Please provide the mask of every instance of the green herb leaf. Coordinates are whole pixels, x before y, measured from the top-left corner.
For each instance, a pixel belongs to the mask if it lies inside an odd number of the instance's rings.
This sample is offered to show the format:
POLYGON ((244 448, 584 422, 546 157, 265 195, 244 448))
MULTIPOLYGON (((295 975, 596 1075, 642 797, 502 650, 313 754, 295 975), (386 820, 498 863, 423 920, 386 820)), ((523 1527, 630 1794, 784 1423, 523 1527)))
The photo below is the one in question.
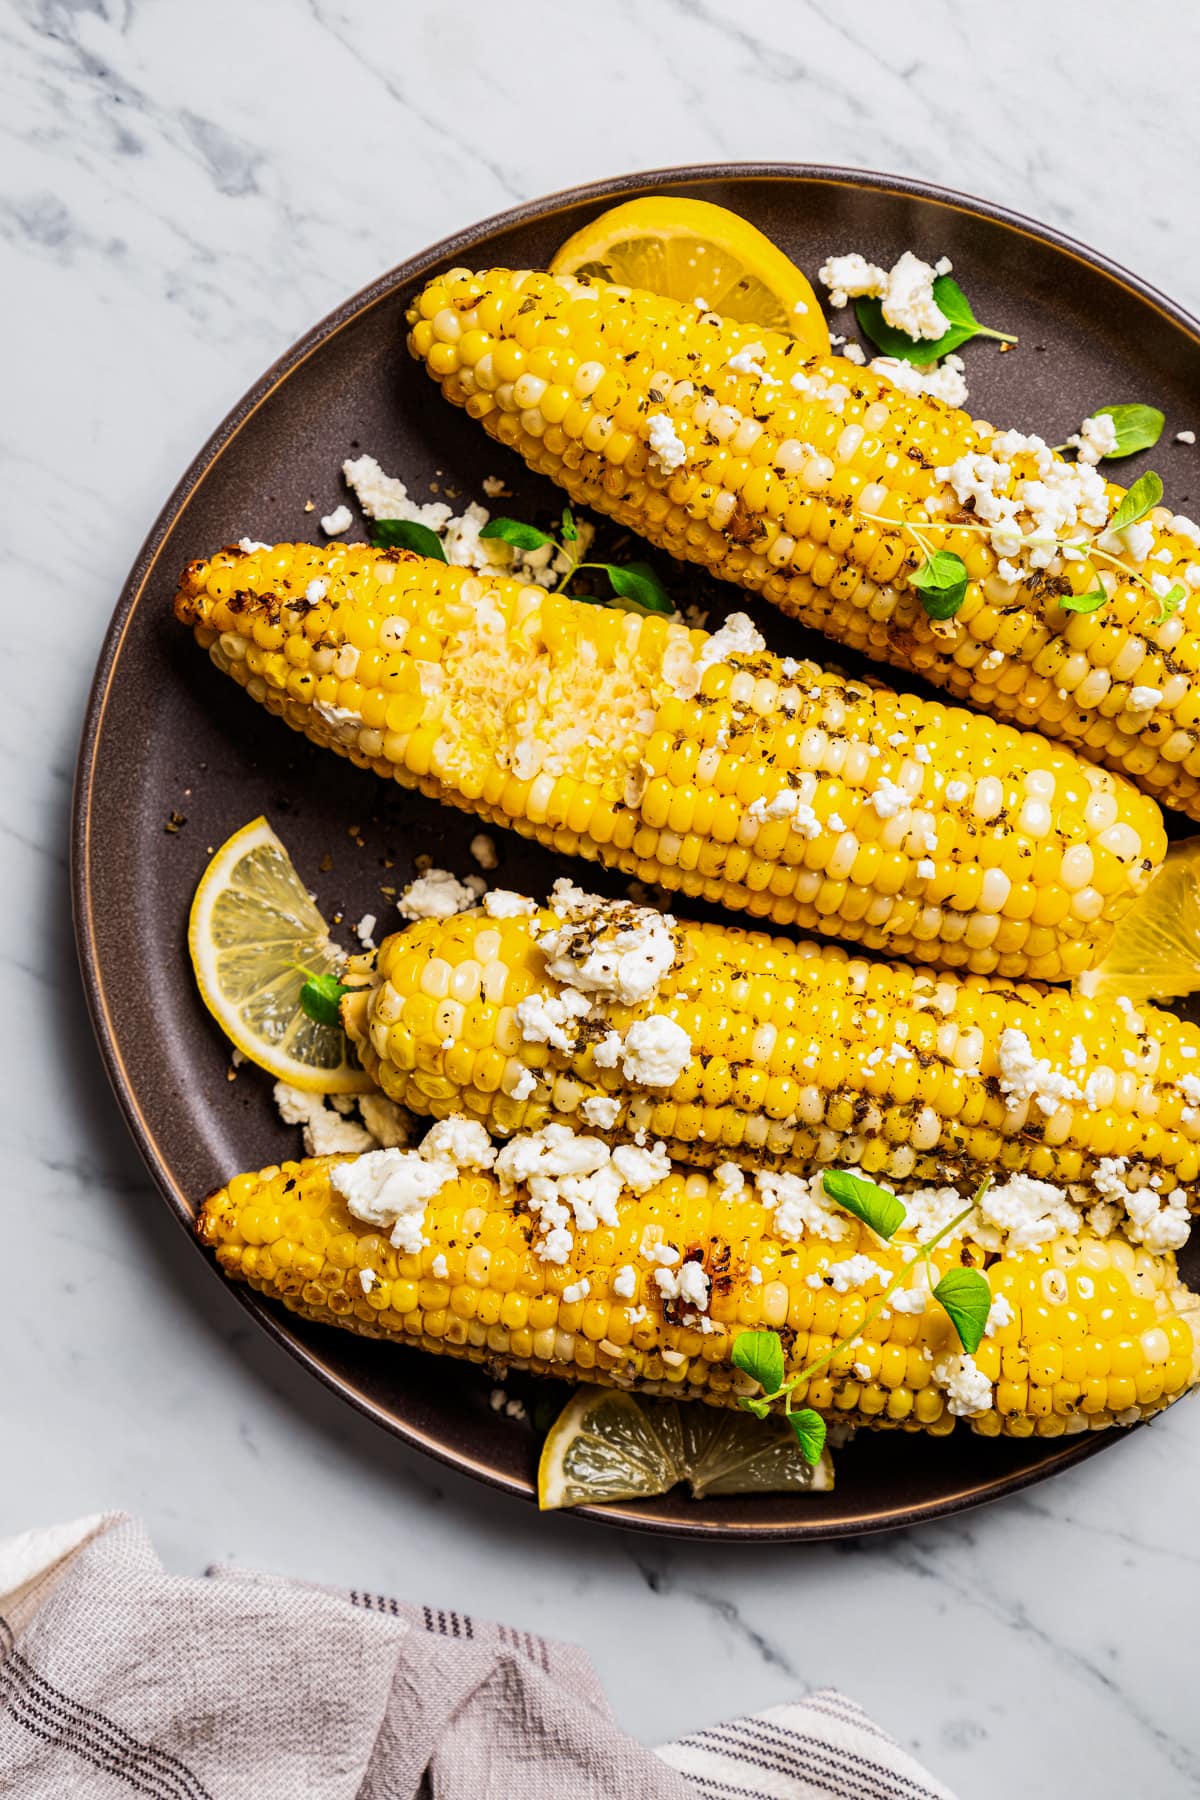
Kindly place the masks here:
POLYGON ((883 354, 923 366, 932 364, 976 336, 984 336, 1016 343, 1015 337, 981 325, 977 320, 963 291, 950 276, 939 276, 933 283, 933 296, 940 310, 950 323, 948 331, 936 340, 919 340, 889 325, 883 316, 882 302, 877 298, 862 297, 856 301, 855 312, 860 327, 883 354))
POLYGON ((562 535, 564 542, 572 543, 578 540, 578 529, 570 506, 564 508, 562 516, 562 535))
POLYGON ((1139 520, 1162 500, 1164 491, 1162 480, 1155 471, 1146 471, 1128 490, 1108 524, 1107 531, 1116 532, 1126 528, 1139 520))
POLYGON ((968 573, 964 562, 956 553, 937 550, 910 578, 911 584, 920 594, 923 608, 930 617, 940 620, 948 619, 956 614, 965 598, 968 581, 968 573))
POLYGON ((300 989, 299 1001, 302 1009, 308 1017, 318 1024, 329 1026, 340 1026, 339 1002, 350 989, 333 975, 324 974, 309 977, 300 989))
POLYGON ((395 547, 407 549, 436 560, 446 562, 447 558, 442 541, 436 533, 428 527, 416 521, 406 520, 377 520, 372 527, 370 542, 377 547, 395 547))
POLYGON ((521 550, 532 550, 554 543, 552 537, 534 527, 516 520, 501 517, 492 519, 479 532, 480 539, 499 539, 521 550))
POLYGON ((825 1445, 827 1433, 826 1423, 822 1416, 810 1408, 803 1408, 788 1414, 787 1418, 795 1436, 802 1455, 809 1465, 815 1465, 820 1461, 825 1445))
POLYGON ((1109 597, 1103 586, 1098 583, 1096 587, 1083 594, 1061 596, 1059 602, 1060 608, 1069 612, 1084 614, 1091 613, 1107 602, 1109 597))
POLYGON ((907 1212, 904 1205, 894 1194, 861 1177, 846 1171, 830 1170, 823 1174, 823 1185, 826 1195, 869 1226, 883 1239, 890 1239, 903 1222, 907 1212))
POLYGON ((1163 413, 1155 408, 1140 404, 1101 405, 1091 416, 1108 415, 1112 420, 1116 431, 1117 443, 1105 460, 1122 458, 1153 446, 1159 441, 1165 422, 1163 413))
POLYGON ((741 1396, 737 1396, 737 1405, 760 1420, 764 1420, 769 1416, 771 1409, 770 1401, 764 1398, 741 1396))
POLYGON ((978 1269, 954 1267, 946 1271, 934 1289, 934 1296, 950 1318, 965 1352, 973 1355, 982 1340, 992 1302, 991 1289, 985 1276, 978 1269))
POLYGON ((1151 623, 1158 625, 1164 623, 1173 616, 1186 596, 1186 590, 1182 584, 1176 583, 1165 594, 1160 597, 1160 611, 1151 623))
POLYGON ((784 1379, 785 1361, 780 1336, 772 1331, 742 1331, 735 1341, 731 1354, 732 1364, 758 1382, 768 1396, 777 1393, 784 1379))
POLYGON ((622 565, 601 564, 610 581, 616 595, 646 611, 671 614, 674 610, 673 603, 654 571, 647 563, 638 561, 622 565))

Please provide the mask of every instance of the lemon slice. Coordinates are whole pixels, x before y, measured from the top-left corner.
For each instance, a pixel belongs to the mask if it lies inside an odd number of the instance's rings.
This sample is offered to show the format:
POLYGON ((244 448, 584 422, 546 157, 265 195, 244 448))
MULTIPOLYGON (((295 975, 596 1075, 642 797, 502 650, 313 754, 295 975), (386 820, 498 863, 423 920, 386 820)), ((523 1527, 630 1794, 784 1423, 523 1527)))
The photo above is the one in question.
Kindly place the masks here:
POLYGON ((264 817, 259 817, 230 837, 212 857, 195 892, 189 921, 188 946, 201 997, 229 1039, 246 1057, 282 1081, 306 1091, 329 1094, 366 1093, 374 1086, 359 1064, 341 1027, 315 1023, 301 1008, 299 995, 308 975, 339 975, 347 959, 331 942, 326 925, 295 870, 284 846, 264 817))
POLYGON ((1160 871, 1118 924, 1102 964, 1076 978, 1074 991, 1087 997, 1112 998, 1123 996, 1133 1002, 1178 999, 1200 991, 1200 837, 1172 847, 1160 871))
POLYGON ((791 1491, 826 1492, 833 1486, 833 1465, 827 1450, 814 1468, 803 1459, 789 1427, 780 1418, 761 1422, 743 1413, 719 1411, 702 1405, 648 1401, 619 1390, 584 1386, 574 1395, 549 1431, 540 1458, 538 1476, 539 1506, 544 1510, 661 1495, 681 1481, 688 1481, 694 1497, 791 1491))
POLYGON ((787 333, 802 343, 808 356, 829 354, 830 340, 821 307, 806 277, 761 231, 736 214, 708 202, 664 196, 646 196, 618 206, 589 223, 562 245, 551 263, 551 273, 593 277, 643 289, 682 301, 697 301, 724 317, 787 333))

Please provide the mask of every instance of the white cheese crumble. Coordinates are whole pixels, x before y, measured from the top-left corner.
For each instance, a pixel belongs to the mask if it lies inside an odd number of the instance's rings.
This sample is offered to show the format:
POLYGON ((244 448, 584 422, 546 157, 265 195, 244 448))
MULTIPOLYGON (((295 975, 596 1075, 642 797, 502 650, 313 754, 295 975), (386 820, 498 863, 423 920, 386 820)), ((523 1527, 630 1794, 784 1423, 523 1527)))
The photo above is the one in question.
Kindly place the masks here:
POLYGON ((992 1384, 978 1367, 971 1355, 949 1353, 938 1358, 933 1365, 932 1378, 933 1384, 946 1392, 948 1411, 956 1417, 975 1417, 991 1409, 993 1398, 992 1384))
POLYGON ((281 1119, 285 1124, 303 1126, 303 1146, 307 1155, 320 1156, 362 1152, 374 1148, 375 1141, 369 1131, 326 1106, 323 1096, 299 1090, 281 1081, 274 1085, 274 1097, 281 1119))
POLYGON ((1196 442, 1196 433, 1194 430, 1186 429, 1175 433, 1175 441, 1187 445, 1194 445, 1196 442))
POLYGON ((485 833, 478 833, 472 839, 469 847, 471 856, 485 872, 495 870, 499 864, 494 840, 485 833))
POLYGON ((483 909, 490 918, 503 918, 534 915, 537 910, 536 901, 509 890, 493 889, 483 897, 483 909))
POLYGON ((497 498, 505 494, 507 485, 504 477, 491 475, 483 477, 481 483, 482 492, 489 498, 497 498))
POLYGON ((382 1093, 366 1093, 357 1097, 357 1105, 365 1127, 376 1145, 386 1148, 404 1148, 410 1143, 414 1122, 412 1117, 401 1107, 382 1093))
POLYGON ((424 918, 448 918, 477 904, 486 887, 481 877, 470 875, 461 880, 448 870, 433 868, 417 878, 404 889, 397 902, 398 910, 405 919, 412 921, 424 918))
POLYGON ((875 1279, 883 1286, 891 1279, 890 1272, 871 1258, 860 1252, 846 1259, 829 1264, 825 1271, 825 1280, 839 1295, 867 1285, 875 1279))
POLYGON ((1130 689, 1128 701, 1129 711, 1148 711, 1159 705, 1163 698, 1162 690, 1148 685, 1135 685, 1130 689))
POLYGON ((765 375, 761 362, 756 360, 766 355, 764 346, 758 342, 747 346, 729 358, 726 367, 731 371, 738 374, 747 374, 761 378, 765 375))
POLYGON ((1099 413, 1084 420, 1076 433, 1067 438, 1068 445, 1076 449, 1079 462, 1095 465, 1112 454, 1118 447, 1118 432, 1112 416, 1107 413, 1099 413))
POLYGON ((510 1097, 520 1104, 532 1097, 537 1087, 537 1079, 533 1071, 528 1068, 522 1068, 510 1090, 510 1097))
POLYGON ((1006 1296, 999 1294, 992 1299, 984 1329, 984 1336, 991 1337, 1011 1324, 1015 1316, 1015 1312, 1006 1296))
POLYGON ((754 1175, 756 1190, 764 1205, 774 1213, 774 1228, 778 1236, 789 1241, 800 1238, 805 1232, 835 1242, 845 1237, 849 1229, 846 1219, 828 1200, 824 1193, 821 1173, 806 1178, 790 1173, 761 1170, 754 1175))
POLYGON ((322 530, 329 536, 338 536, 348 531, 353 523, 353 514, 347 505, 341 504, 328 514, 323 516, 320 521, 322 530))
POLYGON ((620 1102, 612 1096, 593 1095, 585 1099, 580 1106, 580 1113, 587 1124, 602 1130, 611 1130, 615 1125, 620 1113, 620 1102))
POLYGON ((524 1041, 546 1044, 569 1055, 573 1050, 578 1036, 578 1024, 591 1010, 588 998, 572 989, 564 989, 559 995, 535 992, 519 1002, 515 1010, 516 1021, 524 1041))
POLYGON ((871 1377, 871 1370, 869 1364, 863 1361, 855 1361, 852 1365, 852 1372, 857 1379, 861 1382, 869 1381, 871 1377))
POLYGON ((623 1299, 632 1299, 636 1291, 637 1283, 637 1270, 631 1265, 624 1265, 614 1276, 612 1282, 613 1291, 616 1296, 623 1299))
POLYGON ((444 1281, 448 1278, 449 1270, 447 1259, 444 1253, 438 1252, 431 1263, 431 1273, 435 1279, 444 1281))
POLYGON ((1083 1100, 1084 1094, 1069 1077, 1054 1070, 1048 1059, 1035 1057, 1028 1035, 1010 1026, 1001 1033, 997 1053, 1001 1091, 1008 1097, 1008 1106, 1014 1109, 1023 1103, 1034 1102, 1046 1116, 1052 1115, 1065 1100, 1083 1100))
POLYGON ((564 1288, 562 1298, 567 1304, 574 1304, 588 1297, 591 1290, 588 1277, 584 1277, 564 1288))
POLYGON ((680 1300, 692 1306, 699 1312, 707 1312, 712 1283, 698 1260, 692 1260, 682 1263, 676 1268, 659 1268, 654 1273, 653 1279, 663 1299, 669 1301, 680 1300))
POLYGON ((541 934, 538 941, 546 959, 547 973, 557 981, 597 998, 633 1005, 652 997, 675 960, 674 918, 649 909, 584 893, 561 879, 555 883, 551 904, 561 924, 541 934))
POLYGON ((377 923, 377 916, 372 913, 367 913, 352 927, 364 950, 374 950, 376 946, 373 934, 377 923))
POLYGON ((238 541, 238 548, 245 554, 252 554, 257 552, 270 550, 274 547, 269 544, 244 537, 238 541))
POLYGON ((425 1242, 423 1231, 427 1203, 459 1175, 460 1168, 488 1169, 495 1160, 495 1152, 482 1126, 458 1117, 435 1124, 416 1151, 381 1148, 334 1167, 329 1180, 333 1191, 343 1198, 351 1214, 363 1222, 389 1229, 392 1246, 411 1254, 420 1250, 425 1242))
POLYGON ((951 407, 964 408, 969 397, 963 359, 951 352, 937 365, 918 366, 904 360, 884 356, 871 359, 870 369, 907 394, 934 398, 951 407))
POLYGON ((884 319, 894 328, 916 339, 937 340, 948 331, 950 323, 934 299, 933 286, 937 276, 949 273, 953 265, 944 257, 935 265, 927 264, 911 251, 905 251, 889 272, 869 263, 858 252, 829 258, 818 272, 820 281, 830 289, 830 301, 836 310, 845 306, 851 296, 880 297, 884 319))
POLYGON ((691 1059, 692 1043, 686 1032, 672 1020, 663 1015, 652 1015, 647 1018, 635 1021, 625 1033, 621 1068, 627 1080, 646 1086, 669 1087, 673 1085, 691 1059))
POLYGON ((369 1268, 359 1269, 359 1282, 364 1294, 369 1294, 376 1282, 377 1278, 375 1271, 369 1268))
POLYGON ((647 422, 648 438, 652 460, 664 474, 671 474, 687 462, 687 450, 669 414, 662 413, 650 416, 647 422))

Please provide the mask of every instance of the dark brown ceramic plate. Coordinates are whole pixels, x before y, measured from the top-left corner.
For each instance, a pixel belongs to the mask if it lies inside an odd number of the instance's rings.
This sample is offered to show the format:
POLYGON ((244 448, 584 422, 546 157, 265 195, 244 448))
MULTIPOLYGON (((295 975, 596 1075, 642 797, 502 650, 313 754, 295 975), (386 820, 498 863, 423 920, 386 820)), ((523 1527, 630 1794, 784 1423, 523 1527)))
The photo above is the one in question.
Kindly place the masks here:
MULTIPOLYGON (((1096 405, 1137 399, 1163 408, 1170 427, 1153 460, 1182 510, 1197 468, 1196 453, 1171 444, 1170 431, 1199 424, 1200 340, 1195 323, 1162 296, 1074 243, 999 209, 912 183, 836 168, 754 167, 670 170, 616 180, 523 206, 433 247, 346 302, 264 375, 205 445, 165 506, 130 574, 104 646, 84 727, 75 795, 73 873, 78 942, 93 1020, 110 1078, 135 1138, 175 1216, 190 1230, 196 1200, 234 1172, 297 1153, 297 1135, 274 1116, 268 1080, 248 1068, 231 1084, 228 1051, 196 995, 184 947, 188 902, 212 847, 261 811, 270 816, 330 916, 390 912, 379 886, 402 883, 419 852, 465 872, 471 823, 322 754, 281 727, 214 671, 170 613, 176 575, 187 560, 244 535, 271 541, 320 536, 316 520, 341 500, 340 462, 367 449, 421 495, 436 482, 442 493, 478 498, 484 474, 503 473, 515 495, 504 510, 527 518, 548 512, 556 497, 443 400, 403 349, 403 307, 425 277, 439 267, 544 264, 560 242, 602 208, 642 191, 663 190, 706 198, 746 214, 810 272, 830 253, 856 247, 886 266, 905 248, 951 257, 981 318, 1021 337, 1010 355, 983 341, 966 349, 973 412, 1062 441, 1096 405)), ((836 1491, 820 1497, 690 1502, 678 1496, 598 1511, 595 1516, 640 1529, 735 1538, 826 1537, 913 1523, 996 1497, 1080 1460, 1113 1439, 993 1443, 959 1432, 946 1442, 866 1436, 840 1457, 836 1491)), ((403 1439, 518 1496, 532 1497, 536 1446, 529 1429, 492 1414, 483 1373, 309 1325, 238 1290, 257 1320, 333 1390, 403 1439)), ((557 871, 555 858, 516 839, 500 844, 502 884, 543 891, 557 871)), ((758 617, 774 648, 795 652, 804 635, 769 610, 758 617)), ((694 574, 665 569, 680 595, 696 589, 694 574)), ((742 594, 715 589, 718 606, 747 605, 742 594)))

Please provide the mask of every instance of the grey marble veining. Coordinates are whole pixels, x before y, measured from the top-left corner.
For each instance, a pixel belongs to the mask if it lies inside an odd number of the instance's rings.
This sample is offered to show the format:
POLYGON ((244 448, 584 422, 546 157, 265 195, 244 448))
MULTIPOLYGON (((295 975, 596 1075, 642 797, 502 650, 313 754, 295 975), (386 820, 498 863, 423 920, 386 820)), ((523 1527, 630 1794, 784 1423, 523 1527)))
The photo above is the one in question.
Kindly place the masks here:
POLYGON ((1200 251, 1187 218, 1200 32, 1193 9, 1014 0, 1002 10, 806 0, 739 8, 692 0, 374 6, 367 0, 10 0, 0 11, 0 220, 8 342, 0 423, 10 639, 31 662, 0 708, 0 966, 7 1003, 0 1133, 5 1260, 2 1532, 111 1505, 142 1513, 169 1565, 184 1571, 227 1558, 474 1609, 586 1644, 629 1728, 652 1739, 828 1681, 845 1687, 968 1799, 1200 1795, 1200 1740, 1191 1675, 1200 1559, 1193 1522, 1200 1479, 1200 1405, 1183 1407, 1114 1453, 996 1508, 914 1534, 806 1552, 677 1546, 534 1515, 392 1444, 299 1373, 209 1280, 151 1190, 112 1105, 89 1038, 70 937, 64 847, 77 724, 112 598, 159 503, 195 447, 263 366, 340 297, 423 243, 515 200, 616 170, 721 158, 823 160, 907 172, 985 195, 1066 227, 1200 310, 1200 251))

